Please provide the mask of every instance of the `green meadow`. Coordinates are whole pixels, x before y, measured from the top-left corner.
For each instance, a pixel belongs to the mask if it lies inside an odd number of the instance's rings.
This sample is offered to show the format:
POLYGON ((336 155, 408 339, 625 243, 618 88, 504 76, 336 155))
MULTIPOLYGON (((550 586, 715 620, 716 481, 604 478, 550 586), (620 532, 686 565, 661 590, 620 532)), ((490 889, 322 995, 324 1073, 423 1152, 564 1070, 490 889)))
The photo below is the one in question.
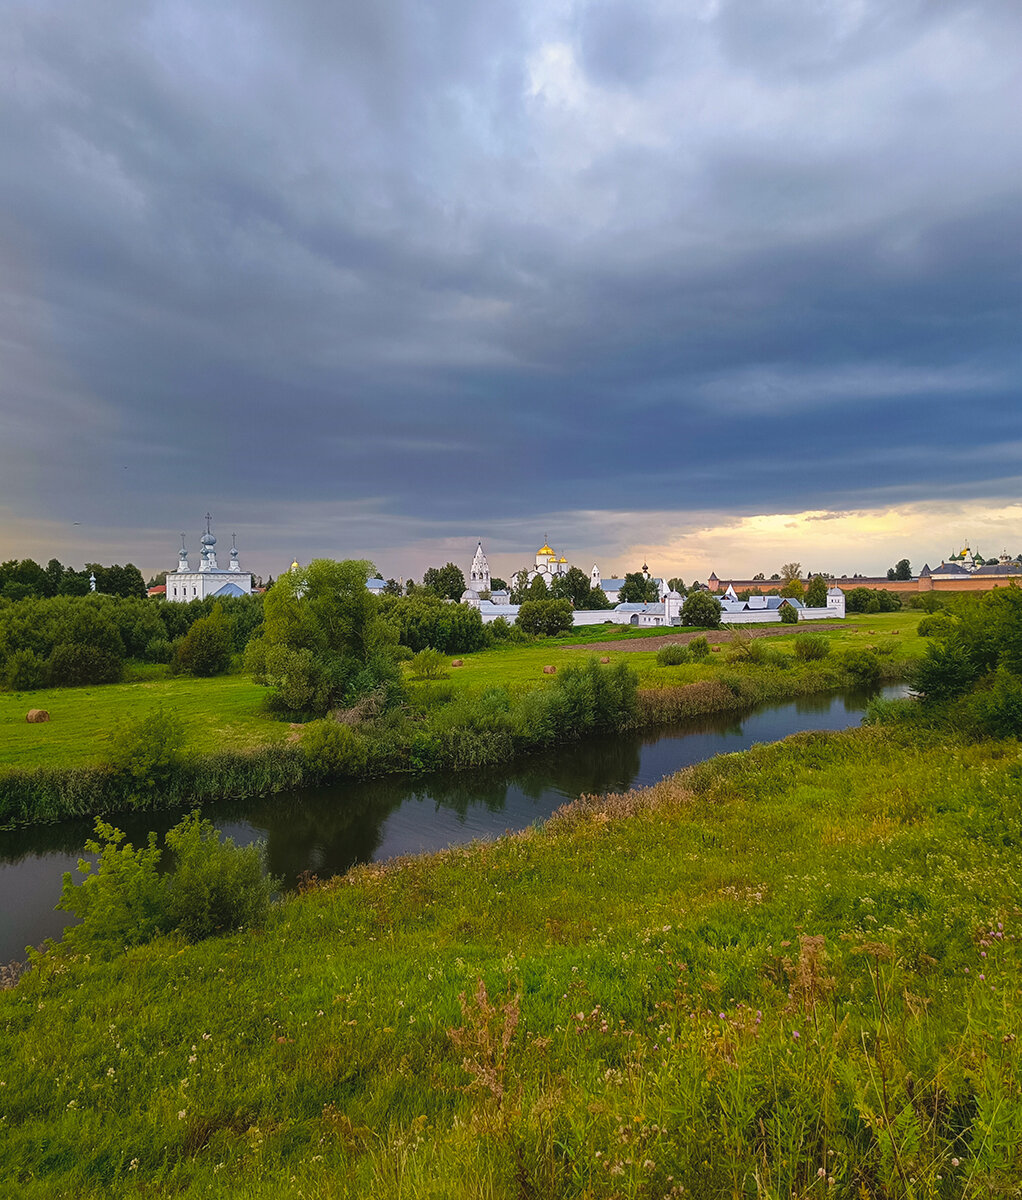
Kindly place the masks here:
POLYGON ((1022 1171, 1022 904, 1022 759, 1017 741, 961 742, 895 726, 807 736, 713 760, 643 792, 574 803, 545 826, 499 841, 357 870, 276 905, 265 928, 194 944, 169 936, 104 961, 50 954, 0 1000, 0 1177, 24 1200, 58 1197, 431 1198, 808 1198, 944 1200, 1017 1195, 1022 1171))
MULTIPOLYGON (((293 730, 264 710, 266 690, 240 674, 203 679, 168 675, 163 667, 147 667, 140 671, 145 677, 132 682, 77 688, 50 688, 24 693, 0 693, 0 770, 85 767, 103 762, 111 735, 125 723, 160 705, 179 716, 184 729, 186 756, 203 755, 213 749, 248 750, 285 743, 293 730), (24 717, 29 708, 46 708, 52 718, 49 723, 27 724, 24 717)), ((551 683, 543 668, 584 662, 595 653, 614 662, 624 661, 639 674, 640 687, 653 688, 682 685, 716 677, 727 659, 726 645, 703 662, 674 667, 657 667, 655 650, 640 649, 651 638, 663 638, 665 630, 636 630, 601 626, 530 644, 509 644, 461 657, 462 667, 450 667, 441 684, 416 679, 407 664, 405 670, 411 702, 431 702, 438 688, 447 696, 480 692, 502 686, 516 694, 551 683), (629 649, 603 649, 602 642, 628 642, 629 649)), ((890 662, 902 662, 920 656, 926 643, 914 633, 921 615, 913 612, 871 616, 801 627, 769 626, 768 645, 789 656, 797 632, 823 633, 831 643, 833 657, 844 650, 874 646, 890 662)), ((804 682, 797 687, 792 676, 793 691, 806 691, 804 682)), ((782 694, 785 685, 782 679, 776 686, 782 694)), ((675 629, 667 633, 691 633, 675 629)))

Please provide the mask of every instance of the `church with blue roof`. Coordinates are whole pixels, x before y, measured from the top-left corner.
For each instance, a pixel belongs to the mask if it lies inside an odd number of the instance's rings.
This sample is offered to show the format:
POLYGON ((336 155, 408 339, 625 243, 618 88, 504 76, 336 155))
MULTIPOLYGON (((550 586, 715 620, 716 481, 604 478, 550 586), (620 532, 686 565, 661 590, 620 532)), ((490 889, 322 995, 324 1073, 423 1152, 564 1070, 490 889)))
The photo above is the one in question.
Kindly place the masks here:
POLYGON ((237 597, 252 594, 252 574, 241 572, 235 533, 232 543, 229 568, 224 569, 217 566, 216 549, 217 540, 211 529, 212 516, 207 512, 205 533, 200 538, 200 562, 197 570, 192 570, 186 547, 186 534, 181 534, 182 543, 177 570, 168 573, 166 583, 166 600, 174 602, 188 602, 213 598, 237 597))

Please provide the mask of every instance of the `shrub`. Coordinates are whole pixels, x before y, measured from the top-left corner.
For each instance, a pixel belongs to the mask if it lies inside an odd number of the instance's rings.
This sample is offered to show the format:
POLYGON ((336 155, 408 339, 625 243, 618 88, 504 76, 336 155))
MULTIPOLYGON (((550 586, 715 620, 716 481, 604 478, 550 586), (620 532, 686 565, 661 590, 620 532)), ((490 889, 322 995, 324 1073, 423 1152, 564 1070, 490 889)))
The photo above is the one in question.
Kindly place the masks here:
POLYGON ((224 673, 230 666, 233 647, 231 625, 225 616, 221 606, 217 604, 210 615, 196 620, 185 635, 177 644, 175 652, 175 665, 180 669, 202 678, 224 673))
POLYGON ((955 699, 969 690, 978 677, 980 672, 963 645, 957 641, 940 641, 927 644, 926 655, 913 666, 910 676, 910 682, 913 693, 922 698, 924 702, 939 704, 955 699))
POLYGON ((95 866, 86 859, 79 860, 78 869, 84 878, 80 884, 74 883, 70 872, 64 872, 62 893, 57 908, 78 918, 80 923, 64 930, 63 944, 73 951, 81 950, 99 957, 109 957, 131 946, 142 944, 168 928, 168 881, 159 871, 161 854, 155 833, 149 833, 147 845, 136 850, 130 843, 123 843, 125 834, 98 818, 95 825, 96 839, 87 841, 84 848, 99 857, 95 866))
POLYGON ((46 665, 35 652, 28 648, 14 651, 4 666, 2 679, 4 687, 8 690, 17 692, 34 690, 44 685, 46 677, 46 665))
POLYGON ((791 605, 785 605, 779 611, 779 618, 781 623, 788 624, 796 624, 799 619, 799 611, 791 605))
POLYGON ((114 732, 108 762, 114 769, 127 775, 139 786, 151 787, 167 778, 180 763, 184 737, 183 727, 175 714, 166 712, 162 707, 157 707, 141 717, 129 722, 114 732))
POLYGON ((681 610, 681 621, 683 625, 710 628, 719 628, 721 621, 721 609, 719 601, 707 592, 693 592, 685 600, 681 610))
POLYGON ((489 633, 494 641, 505 641, 512 635, 512 627, 505 617, 498 617, 487 626, 489 633))
POLYGON ((571 604, 567 599, 527 600, 520 607, 516 623, 524 633, 552 636, 566 632, 573 627, 573 620, 571 604))
POLYGON ((412 669, 414 674, 420 678, 429 679, 440 678, 444 676, 447 659, 446 655, 439 650, 428 647, 415 654, 412 660, 412 669))
POLYGON ((238 848, 230 837, 223 840, 210 821, 201 819, 194 811, 166 834, 166 845, 173 852, 175 863, 170 883, 168 913, 170 927, 180 930, 191 942, 239 928, 257 927, 265 922, 277 882, 263 872, 265 853, 261 844, 238 848))
POLYGON ((968 702, 968 711, 979 731, 985 734, 996 737, 1018 738, 1022 733, 1022 678, 1002 667, 995 675, 992 686, 988 689, 979 691, 968 702))
POLYGON ((657 653, 657 665, 662 666, 671 666, 680 665, 690 662, 692 658, 690 650, 682 644, 672 644, 664 647, 657 653))
POLYGON ((414 651, 408 646, 403 644, 399 644, 393 648, 393 655, 396 662, 400 662, 411 661, 414 657, 414 651))
POLYGON ((950 615, 942 612, 928 615, 920 620, 917 627, 917 634, 922 637, 946 637, 952 633, 955 628, 955 621, 950 615))
POLYGON ((146 661, 153 663, 169 663, 174 653, 173 644, 165 637, 152 639, 146 646, 143 656, 146 661))
POLYGON ((710 653, 710 647, 707 639, 701 636, 692 639, 688 644, 688 649, 690 653, 694 658, 701 659, 707 657, 710 653))
POLYGON ((803 662, 817 661, 827 657, 831 649, 829 640, 824 636, 820 634, 802 633, 794 639, 794 653, 796 658, 803 662))
POLYGON ((251 662, 263 654, 264 668, 263 678, 276 689, 271 699, 271 710, 296 715, 324 712, 329 704, 331 688, 326 665, 308 648, 293 649, 285 645, 276 645, 266 649, 258 648, 252 652, 251 662))
POLYGON ((881 668, 879 660, 873 652, 865 650, 845 651, 841 658, 841 666, 853 679, 858 686, 873 686, 880 680, 881 668))
POLYGON ((123 668, 121 659, 112 652, 95 645, 70 642, 57 645, 50 657, 48 664, 49 681, 55 685, 75 686, 116 682, 121 679, 123 668))
POLYGON ((317 774, 326 778, 343 775, 358 775, 365 767, 368 756, 368 749, 364 737, 349 726, 329 718, 315 721, 307 725, 302 733, 301 748, 312 770, 317 774))

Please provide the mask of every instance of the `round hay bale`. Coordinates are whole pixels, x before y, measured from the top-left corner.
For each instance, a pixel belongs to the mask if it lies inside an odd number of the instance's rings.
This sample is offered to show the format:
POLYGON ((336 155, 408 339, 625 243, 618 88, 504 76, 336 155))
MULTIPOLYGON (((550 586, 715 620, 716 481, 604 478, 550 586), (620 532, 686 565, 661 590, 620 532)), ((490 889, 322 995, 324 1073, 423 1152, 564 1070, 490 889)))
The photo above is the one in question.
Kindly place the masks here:
POLYGON ((451 662, 451 666, 455 668, 463 666, 463 660, 459 658, 451 662))
POLYGON ((711 651, 715 653, 719 653, 721 648, 720 646, 715 644, 711 646, 711 651))
POLYGON ((543 667, 543 673, 547 675, 552 675, 556 673, 556 667, 552 665, 548 665, 543 667))
POLYGON ((610 662, 610 658, 606 656, 602 656, 599 660, 601 664, 607 664, 610 662))
POLYGON ((50 716, 47 710, 31 709, 26 716, 27 723, 42 723, 50 721, 50 716))

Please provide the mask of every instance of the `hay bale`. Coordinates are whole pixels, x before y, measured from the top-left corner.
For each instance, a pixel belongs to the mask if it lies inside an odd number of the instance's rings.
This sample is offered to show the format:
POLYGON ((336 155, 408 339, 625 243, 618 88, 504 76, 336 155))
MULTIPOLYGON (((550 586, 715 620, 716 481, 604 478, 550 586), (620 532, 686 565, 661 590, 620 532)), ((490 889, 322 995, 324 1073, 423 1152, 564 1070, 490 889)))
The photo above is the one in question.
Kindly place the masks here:
POLYGON ((602 656, 599 660, 601 664, 607 664, 610 662, 610 658, 606 656, 602 656))
POLYGON ((711 646, 711 652, 719 653, 721 649, 720 645, 715 644, 711 646))
POLYGON ((31 709, 26 716, 27 723, 42 723, 50 721, 50 716, 47 710, 31 709))
POLYGON ((459 658, 451 662, 451 666, 456 668, 463 666, 463 660, 459 658))
POLYGON ((543 667, 543 673, 547 675, 552 675, 556 673, 556 667, 552 665, 548 665, 543 667))

